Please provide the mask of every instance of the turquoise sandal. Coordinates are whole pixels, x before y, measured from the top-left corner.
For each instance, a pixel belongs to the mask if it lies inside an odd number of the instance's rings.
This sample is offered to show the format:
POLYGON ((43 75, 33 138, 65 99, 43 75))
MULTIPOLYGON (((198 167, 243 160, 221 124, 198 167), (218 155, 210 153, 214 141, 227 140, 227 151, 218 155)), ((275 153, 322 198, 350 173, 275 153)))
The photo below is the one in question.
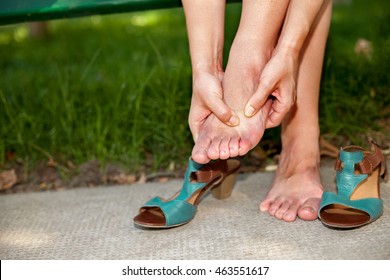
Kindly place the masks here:
POLYGON ((154 198, 145 203, 133 220, 135 225, 144 228, 168 228, 180 226, 189 222, 193 219, 196 213, 199 202, 207 190, 211 189, 212 194, 215 198, 222 199, 229 197, 231 193, 236 180, 236 176, 240 165, 239 161, 234 159, 214 161, 204 165, 197 163, 190 159, 188 165, 182 189, 171 198, 167 200, 159 197, 154 198))
POLYGON ((320 205, 318 216, 324 225, 337 228, 353 228, 362 226, 372 222, 379 218, 383 212, 383 202, 380 198, 380 192, 379 187, 380 175, 387 181, 388 174, 387 171, 386 161, 378 145, 374 142, 372 142, 373 151, 369 151, 357 146, 348 146, 340 149, 339 158, 337 159, 335 168, 337 172, 336 182, 338 193, 324 192, 320 205))

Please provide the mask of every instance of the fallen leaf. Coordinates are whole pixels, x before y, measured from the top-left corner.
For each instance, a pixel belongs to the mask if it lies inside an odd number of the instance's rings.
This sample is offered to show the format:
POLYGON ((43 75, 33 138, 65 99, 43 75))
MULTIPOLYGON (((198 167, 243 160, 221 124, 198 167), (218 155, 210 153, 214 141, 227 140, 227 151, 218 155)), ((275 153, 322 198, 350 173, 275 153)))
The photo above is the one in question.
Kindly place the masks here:
POLYGON ((268 165, 265 167, 265 171, 270 172, 276 171, 278 167, 278 165, 268 165))
POLYGON ((357 55, 362 55, 366 57, 366 58, 370 60, 372 56, 373 51, 372 42, 362 38, 361 38, 359 39, 358 39, 355 45, 354 50, 357 55))
POLYGON ((136 176, 134 175, 129 175, 122 173, 121 174, 112 176, 109 177, 109 181, 113 183, 122 184, 131 184, 136 182, 136 176))
POLYGON ((52 167, 56 167, 57 166, 57 162, 55 161, 53 157, 50 157, 47 163, 47 166, 52 167))
POLYGON ((251 156, 252 156, 257 159, 261 160, 265 160, 267 157, 267 155, 263 148, 259 146, 256 146, 251 152, 251 156))
POLYGON ((139 179, 138 179, 137 183, 142 184, 146 183, 147 179, 145 172, 142 172, 139 179))
POLYGON ((16 173, 14 169, 10 169, 12 170, 7 170, 0 173, 0 190, 4 190, 12 188, 17 182, 17 177, 16 173))
POLYGON ((165 183, 169 181, 169 178, 167 177, 162 177, 160 178, 159 179, 159 183, 165 183))
POLYGON ((320 137, 320 155, 323 156, 328 156, 333 158, 337 158, 339 153, 339 149, 327 141, 322 137, 320 137))
POLYGON ((75 164, 71 161, 69 159, 67 162, 67 167, 72 170, 76 168, 75 164))
POLYGON ((5 155, 6 162, 7 161, 11 161, 16 158, 16 152, 14 151, 7 151, 5 155))
POLYGON ((162 177, 163 178, 166 178, 168 182, 169 178, 175 178, 175 173, 171 172, 158 172, 156 173, 152 173, 146 176, 146 182, 154 181, 156 180, 160 181, 162 177))
POLYGON ((175 169, 175 162, 173 161, 171 161, 168 168, 169 171, 174 171, 175 169))

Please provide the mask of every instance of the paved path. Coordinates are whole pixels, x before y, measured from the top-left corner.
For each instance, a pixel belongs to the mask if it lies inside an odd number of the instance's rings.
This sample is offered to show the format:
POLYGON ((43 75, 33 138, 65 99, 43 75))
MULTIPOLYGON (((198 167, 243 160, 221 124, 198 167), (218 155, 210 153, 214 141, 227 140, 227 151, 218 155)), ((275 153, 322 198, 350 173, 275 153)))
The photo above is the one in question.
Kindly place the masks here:
MULTIPOLYGON (((177 180, 161 184, 153 183, 125 186, 118 186, 68 190, 57 192, 50 192, 4 195, 0 196, 0 259, 69 259, 73 260, 94 259, 110 259, 114 260, 127 259, 139 260, 154 259, 269 259, 273 260, 340 259, 390 259, 390 183, 382 183, 381 194, 385 204, 385 213, 379 220, 367 226, 353 230, 334 230, 324 227, 320 221, 305 222, 298 220, 293 223, 282 222, 258 211, 258 202, 264 197, 273 177, 273 173, 256 173, 240 176, 231 198, 221 201, 209 195, 205 197, 199 206, 197 215, 192 222, 184 226, 168 230, 140 230, 132 225, 132 218, 145 201, 156 195, 170 197, 181 185, 181 181, 177 180)), ((321 172, 326 189, 334 190, 335 173, 331 167, 322 167, 321 172)))

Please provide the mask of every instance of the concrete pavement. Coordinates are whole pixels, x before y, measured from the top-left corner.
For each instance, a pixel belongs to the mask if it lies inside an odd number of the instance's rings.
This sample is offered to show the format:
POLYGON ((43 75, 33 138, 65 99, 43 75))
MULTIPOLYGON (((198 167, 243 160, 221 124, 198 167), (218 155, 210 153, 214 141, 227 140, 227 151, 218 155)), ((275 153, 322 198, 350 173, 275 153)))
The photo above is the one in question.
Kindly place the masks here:
MULTIPOLYGON (((368 226, 352 230, 334 230, 324 227, 320 221, 304 222, 300 220, 290 223, 280 221, 258 211, 258 203, 264 197, 273 178, 273 172, 240 175, 232 195, 228 200, 217 200, 208 194, 199 205, 197 214, 193 221, 186 225, 168 230, 141 230, 133 226, 132 219, 142 204, 153 196, 169 197, 181 187, 181 180, 176 180, 165 183, 153 183, 77 189, 54 192, 22 193, 0 196, 0 259, 26 259, 83 260, 87 259, 100 260, 120 260, 129 259, 136 260, 159 259, 165 260, 208 259, 261 259, 278 260, 337 259, 390 259, 390 182, 381 184, 381 193, 385 206, 384 216, 368 226)), ((321 173, 326 190, 335 190, 334 182, 335 173, 332 167, 322 166, 321 173)))

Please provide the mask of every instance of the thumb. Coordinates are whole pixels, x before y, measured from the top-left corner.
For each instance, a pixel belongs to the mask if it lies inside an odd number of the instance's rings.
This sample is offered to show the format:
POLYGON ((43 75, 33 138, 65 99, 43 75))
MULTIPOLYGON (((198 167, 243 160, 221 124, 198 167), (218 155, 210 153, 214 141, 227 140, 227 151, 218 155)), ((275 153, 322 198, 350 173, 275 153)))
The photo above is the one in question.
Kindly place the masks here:
POLYGON ((227 105, 219 95, 209 95, 209 97, 207 101, 208 106, 211 112, 222 122, 229 126, 237 126, 240 122, 239 118, 235 112, 227 105))
POLYGON ((273 92, 275 87, 274 83, 267 82, 260 80, 259 86, 255 92, 251 97, 247 103, 245 107, 245 116, 247 117, 251 117, 254 115, 264 106, 268 99, 269 95, 273 92))

